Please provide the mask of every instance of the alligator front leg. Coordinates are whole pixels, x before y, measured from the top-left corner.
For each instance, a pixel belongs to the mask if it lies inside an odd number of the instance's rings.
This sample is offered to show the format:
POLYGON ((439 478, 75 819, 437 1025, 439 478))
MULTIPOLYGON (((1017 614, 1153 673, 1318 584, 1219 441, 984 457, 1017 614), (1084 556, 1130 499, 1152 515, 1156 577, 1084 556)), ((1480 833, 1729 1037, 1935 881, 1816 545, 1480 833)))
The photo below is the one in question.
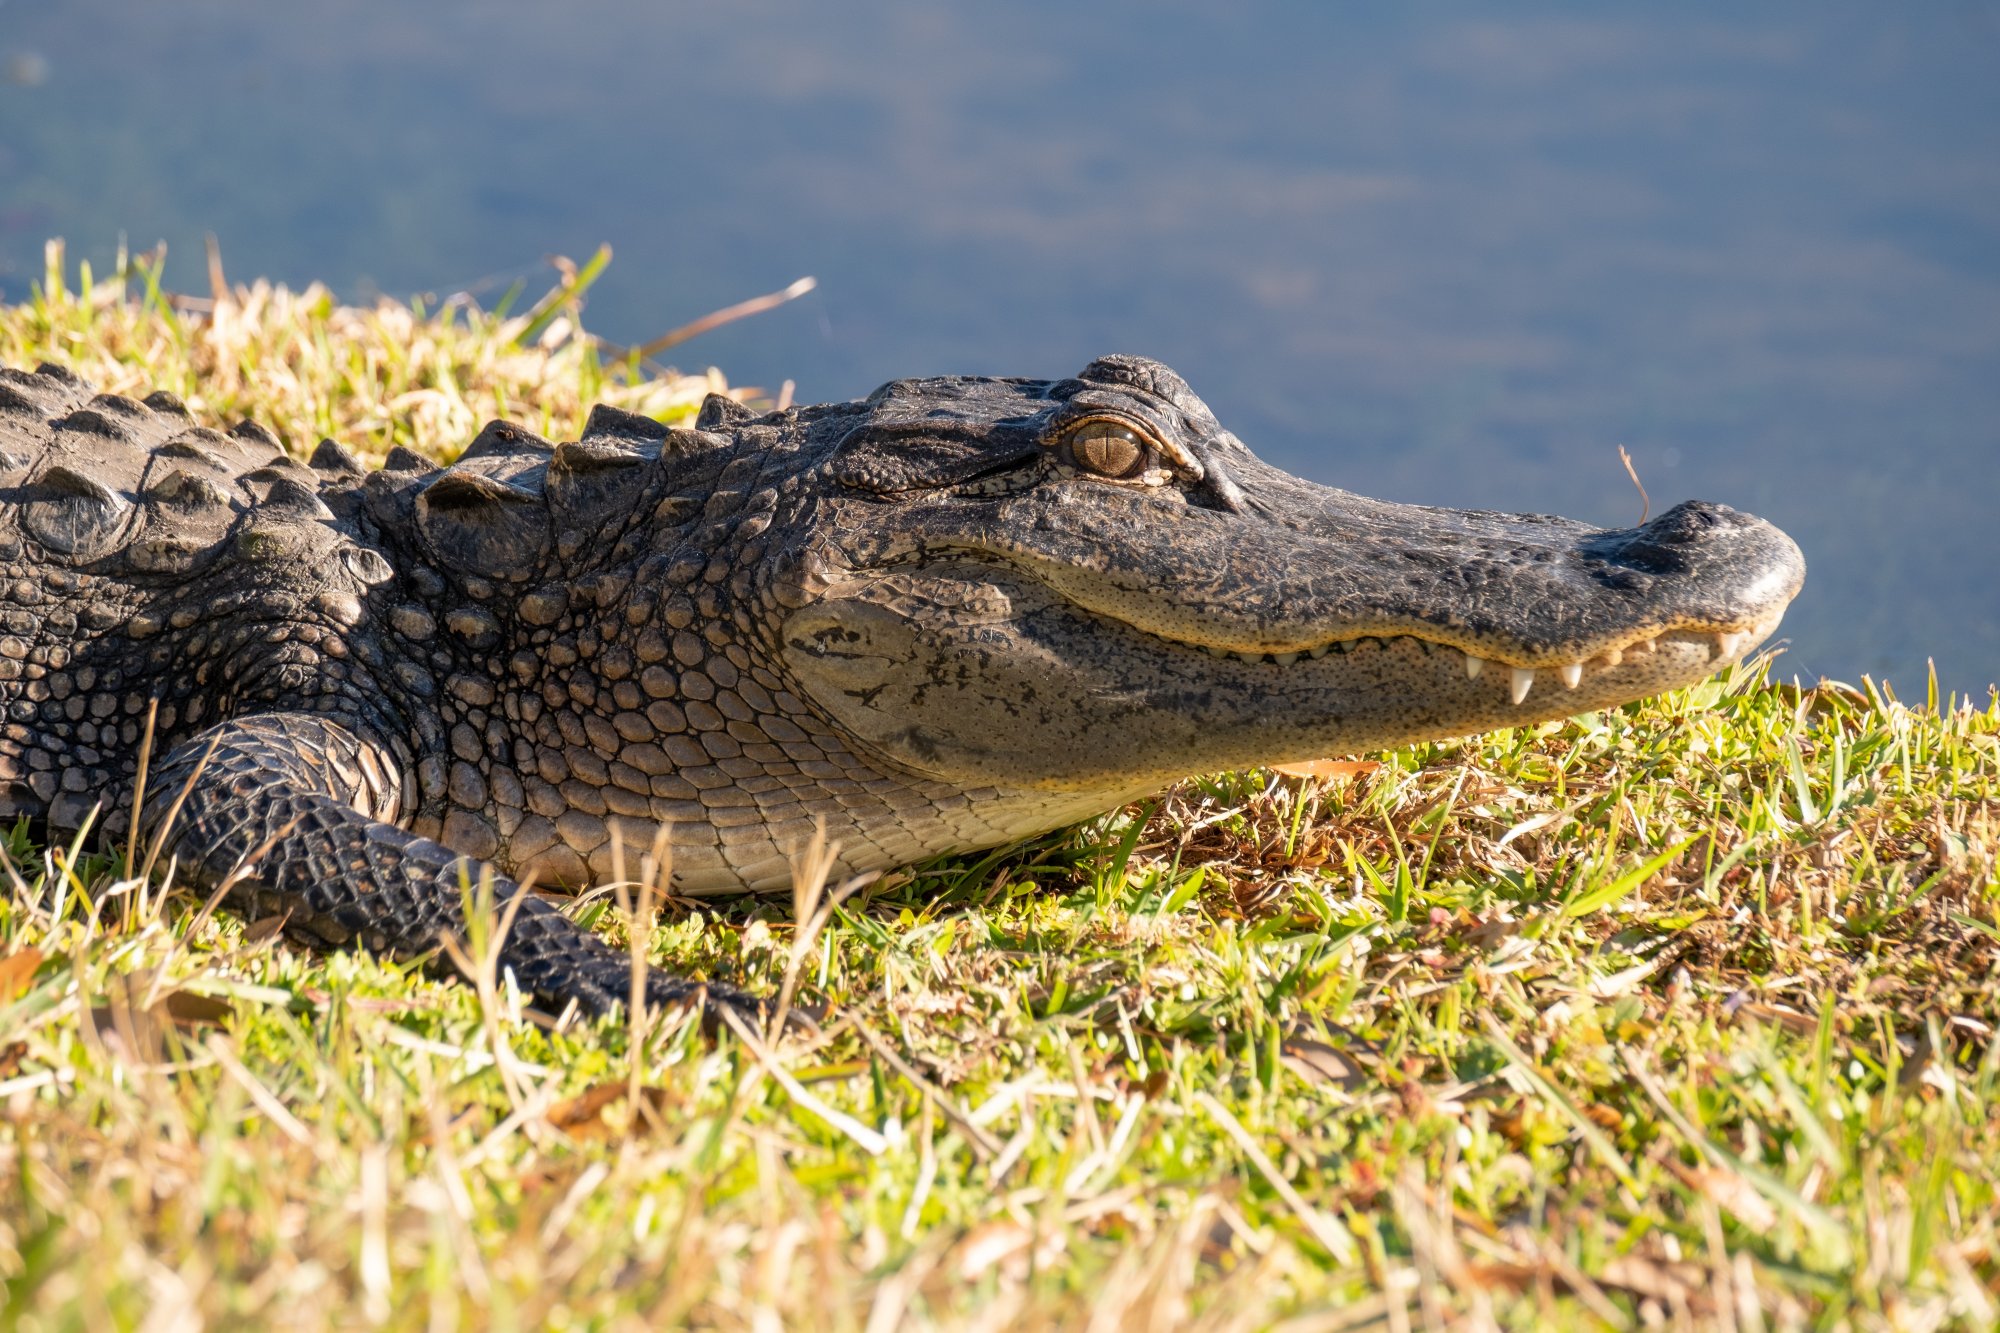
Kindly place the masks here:
MULTIPOLYGON (((395 808, 393 770, 355 733, 328 718, 302 713, 266 713, 226 722, 173 749, 148 781, 141 825, 147 847, 166 828, 160 861, 174 858, 180 875, 209 891, 229 880, 231 904, 260 914, 283 913, 288 935, 320 948, 359 946, 394 956, 436 950, 444 936, 465 937, 464 886, 490 874, 496 906, 514 898, 518 885, 490 867, 376 816, 395 808)), ((521 988, 558 1009, 572 1001, 593 1015, 625 1005, 630 995, 630 960, 533 895, 522 900, 498 956, 521 988)), ((645 996, 658 1007, 702 997, 755 1019, 760 1004, 746 994, 649 970, 645 996)))

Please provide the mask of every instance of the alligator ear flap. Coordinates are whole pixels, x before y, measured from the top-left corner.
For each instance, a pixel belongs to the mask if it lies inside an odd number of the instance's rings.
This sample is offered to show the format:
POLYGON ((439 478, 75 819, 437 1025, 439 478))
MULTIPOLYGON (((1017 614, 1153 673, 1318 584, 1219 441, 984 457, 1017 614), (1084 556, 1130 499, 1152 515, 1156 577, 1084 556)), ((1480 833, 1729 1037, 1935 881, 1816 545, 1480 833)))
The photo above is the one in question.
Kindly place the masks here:
POLYGON ((89 559, 111 547, 122 534, 134 506, 120 494, 98 481, 59 464, 46 470, 29 486, 29 496, 21 511, 21 526, 48 550, 89 559))
POLYGON ((452 470, 444 472, 416 498, 416 522, 436 558, 446 566, 486 577, 516 582, 534 576, 546 558, 550 542, 548 517, 539 495, 477 473, 452 470))
POLYGON ((711 392, 704 399, 694 424, 695 430, 708 431, 725 431, 754 420, 756 414, 743 404, 724 395, 711 392))
POLYGON ((488 422, 460 456, 460 462, 487 457, 517 457, 525 455, 546 457, 554 447, 548 440, 512 422, 502 419, 495 419, 488 422))
POLYGON ((954 487, 1025 462, 1039 453, 1039 447, 1027 436, 977 439, 938 437, 918 423, 902 429, 877 423, 859 426, 841 441, 830 469, 832 478, 846 487, 886 495, 954 487))
POLYGON ((310 467, 319 472, 340 476, 364 476, 366 469, 354 455, 332 438, 324 438, 318 445, 308 460, 310 467))

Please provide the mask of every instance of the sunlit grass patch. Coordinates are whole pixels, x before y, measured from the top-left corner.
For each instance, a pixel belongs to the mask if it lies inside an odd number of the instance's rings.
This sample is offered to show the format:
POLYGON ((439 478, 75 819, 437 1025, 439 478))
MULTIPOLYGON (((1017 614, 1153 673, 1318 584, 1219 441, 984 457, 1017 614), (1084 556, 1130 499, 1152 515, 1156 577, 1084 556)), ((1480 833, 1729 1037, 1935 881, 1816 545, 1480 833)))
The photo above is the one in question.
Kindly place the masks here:
MULTIPOLYGON (((480 988, 360 955, 311 956, 186 894, 135 881, 117 856, 11 838, 0 915, 0 1276, 8 1325, 324 1324, 1081 1325, 1507 1326, 1992 1327, 2000 1310, 2000 975, 2000 702, 1900 704, 1885 688, 1767 684, 1761 664, 1644 704, 1558 723, 1367 756, 1311 774, 1223 773, 1018 849, 913 868, 827 902, 823 928, 801 936, 789 901, 676 904, 641 934, 648 965, 797 997, 823 1012, 821 1035, 780 1044, 703 1032, 690 1014, 554 1029, 490 973, 480 988)), ((661 415, 691 411, 711 382, 601 366, 557 293, 533 315, 338 307, 324 294, 255 286, 194 311, 136 269, 119 284, 50 280, 33 303, 0 311, 0 362, 63 361, 117 391, 166 386, 209 419, 256 415, 302 451, 326 433, 376 455, 397 443, 448 457, 492 414, 573 436, 593 396, 661 415)), ((603 897, 577 913, 623 945, 627 918, 603 897)))
POLYGON ((549 438, 576 438, 590 407, 599 401, 666 420, 691 418, 708 392, 729 390, 717 372, 686 375, 602 356, 599 343, 580 332, 580 307, 609 252, 578 268, 562 260, 557 283, 523 310, 513 294, 491 312, 460 296, 429 305, 384 300, 366 308, 340 305, 328 289, 316 283, 298 292, 263 280, 231 286, 211 255, 211 295, 193 299, 163 290, 164 255, 126 256, 110 275, 93 275, 87 262, 70 273, 61 241, 49 242, 45 275, 29 301, 0 315, 0 363, 27 369, 47 359, 62 363, 108 392, 168 390, 181 398, 198 420, 228 424, 247 417, 267 425, 301 459, 328 436, 375 463, 398 444, 450 459, 473 439, 483 422, 502 415, 549 438))

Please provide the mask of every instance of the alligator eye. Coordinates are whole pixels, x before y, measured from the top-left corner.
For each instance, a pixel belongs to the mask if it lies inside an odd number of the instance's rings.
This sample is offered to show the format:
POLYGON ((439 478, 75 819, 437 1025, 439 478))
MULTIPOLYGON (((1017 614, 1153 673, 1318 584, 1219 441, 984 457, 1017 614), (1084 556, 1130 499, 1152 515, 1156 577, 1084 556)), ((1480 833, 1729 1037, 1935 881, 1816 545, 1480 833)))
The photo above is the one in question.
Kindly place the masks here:
POLYGON ((1147 443, 1135 430, 1117 422, 1099 419, 1085 422, 1070 432, 1065 440, 1070 458, 1081 469, 1112 479, 1126 479, 1145 469, 1152 452, 1147 443))

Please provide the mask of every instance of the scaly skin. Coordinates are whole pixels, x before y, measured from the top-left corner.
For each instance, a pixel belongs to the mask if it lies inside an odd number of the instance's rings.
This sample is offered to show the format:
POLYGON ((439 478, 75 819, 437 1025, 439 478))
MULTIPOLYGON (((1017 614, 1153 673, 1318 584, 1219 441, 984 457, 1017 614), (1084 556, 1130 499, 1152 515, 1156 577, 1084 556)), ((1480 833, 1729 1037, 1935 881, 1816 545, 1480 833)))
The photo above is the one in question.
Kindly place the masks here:
MULTIPOLYGON (((1168 368, 1137 358, 1103 358, 1069 381, 949 379, 894 382, 865 400, 755 416, 717 397, 688 431, 600 407, 578 443, 555 446, 496 422, 447 470, 400 450, 372 474, 328 441, 302 466, 247 422, 225 435, 195 426, 174 399, 97 396, 64 371, 0 372, 0 815, 69 831, 101 803, 112 825, 129 806, 147 715, 155 717, 155 754, 140 817, 188 877, 287 920, 295 939, 413 953, 463 929, 464 884, 489 875, 502 902, 520 882, 578 887, 636 863, 666 823, 681 893, 779 887, 816 826, 838 844, 840 871, 861 872, 1008 842, 1101 811, 1193 771, 1312 757, 1559 717, 1692 682, 1749 651, 1773 629, 1804 575, 1797 547, 1766 522, 1694 502, 1634 530, 1602 531, 1564 520, 1385 504, 1301 481, 1257 461, 1168 368)), ((624 959, 530 897, 500 954, 522 986, 551 1002, 607 1011, 629 991, 624 959)), ((688 998, 689 982, 653 977, 655 1002, 688 998)))

